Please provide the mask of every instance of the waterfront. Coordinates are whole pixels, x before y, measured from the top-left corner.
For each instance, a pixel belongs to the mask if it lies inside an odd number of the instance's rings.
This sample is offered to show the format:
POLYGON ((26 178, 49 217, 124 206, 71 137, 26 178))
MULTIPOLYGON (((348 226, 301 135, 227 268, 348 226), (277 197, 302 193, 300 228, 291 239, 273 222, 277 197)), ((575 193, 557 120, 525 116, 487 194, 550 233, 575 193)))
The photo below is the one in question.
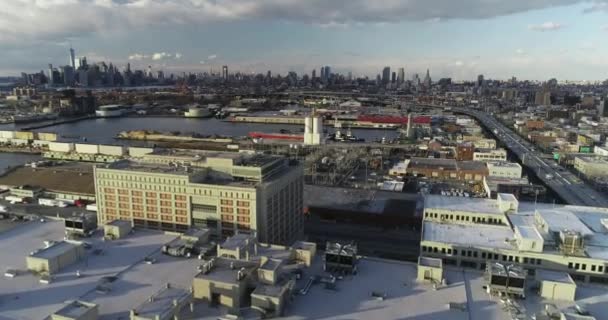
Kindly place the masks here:
MULTIPOLYGON (((169 117, 124 117, 122 118, 103 118, 89 119, 76 122, 60 124, 39 129, 38 132, 53 132, 58 134, 62 140, 70 141, 86 139, 90 143, 139 145, 143 143, 114 139, 120 131, 137 130, 152 130, 166 132, 179 131, 183 133, 197 133, 203 135, 215 135, 235 137, 242 137, 253 131, 272 133, 276 133, 283 129, 299 134, 303 130, 303 126, 298 125, 235 123, 214 119, 200 119, 169 117)), ((380 140, 384 137, 391 139, 398 136, 397 130, 365 129, 352 129, 353 134, 368 141, 380 140)), ((18 130, 28 125, 18 125, 10 124, 0 126, 0 130, 18 130)), ((334 129, 329 126, 328 133, 333 133, 334 129)))

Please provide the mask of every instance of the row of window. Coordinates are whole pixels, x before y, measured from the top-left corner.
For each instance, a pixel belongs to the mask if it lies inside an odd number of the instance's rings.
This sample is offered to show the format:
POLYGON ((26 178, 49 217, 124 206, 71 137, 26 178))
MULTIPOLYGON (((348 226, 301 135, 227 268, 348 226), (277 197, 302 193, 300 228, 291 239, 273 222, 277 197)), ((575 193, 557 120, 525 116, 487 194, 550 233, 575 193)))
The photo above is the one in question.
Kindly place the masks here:
MULTIPOLYGON (((460 256, 465 257, 479 258, 487 260, 494 260, 499 261, 520 263, 534 265, 542 265, 542 259, 536 258, 521 257, 510 255, 505 255, 483 251, 479 253, 475 250, 460 250, 460 256)), ((457 256, 459 252, 458 253, 458 249, 444 248, 439 249, 438 247, 422 246, 421 248, 423 252, 431 253, 457 256)))
POLYGON ((450 220, 454 221, 454 217, 456 218, 455 221, 460 221, 467 222, 471 221, 475 223, 486 223, 498 225, 502 224, 502 220, 497 218, 476 217, 476 216, 471 217, 466 215, 440 214, 436 213, 426 212, 425 215, 426 218, 433 218, 445 220, 450 220))
MULTIPOLYGON (((587 264, 585 264, 569 262, 568 265, 568 269, 580 270, 585 271, 587 270, 587 264)), ((590 265, 590 271, 593 272, 597 272, 601 273, 605 272, 608 273, 608 268, 606 268, 602 265, 590 265)))

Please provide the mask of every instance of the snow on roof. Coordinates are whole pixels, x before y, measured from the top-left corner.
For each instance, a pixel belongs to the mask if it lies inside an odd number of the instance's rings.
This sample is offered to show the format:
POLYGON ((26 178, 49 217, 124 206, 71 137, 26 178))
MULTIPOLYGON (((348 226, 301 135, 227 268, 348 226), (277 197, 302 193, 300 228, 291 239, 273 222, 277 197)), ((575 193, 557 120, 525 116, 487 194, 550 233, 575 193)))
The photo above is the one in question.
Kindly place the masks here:
POLYGON ((435 209, 453 211, 457 211, 479 213, 501 215, 505 214, 499 210, 497 201, 492 199, 478 198, 449 197, 438 195, 427 195, 425 198, 425 209, 435 209))
MULTIPOLYGON (((15 269, 20 271, 15 278, 0 277, 0 296, 12 302, 0 304, 0 314, 7 319, 43 319, 63 307, 66 300, 76 299, 100 304, 84 296, 89 292, 94 291, 101 278, 118 274, 128 269, 133 265, 140 262, 144 257, 157 251, 162 245, 176 237, 159 232, 139 230, 134 234, 120 241, 102 241, 101 233, 97 236, 85 240, 93 245, 91 250, 86 250, 86 258, 65 268, 55 275, 50 284, 40 284, 37 276, 26 272, 26 261, 25 256, 39 247, 44 240, 56 240, 64 238, 64 230, 63 221, 48 220, 44 223, 37 221, 29 222, 11 230, 0 234, 0 270, 15 269), (103 254, 93 254, 98 248, 103 254), (77 269, 81 272, 81 277, 76 276, 77 269)), ((165 274, 155 275, 146 274, 146 281, 143 285, 147 286, 151 279, 162 278, 165 274)), ((136 305, 138 301, 132 301, 126 311, 136 305)), ((124 294, 131 291, 125 290, 119 299, 125 299, 124 294)))
POLYGON ((571 212, 567 210, 545 210, 541 209, 536 211, 538 215, 542 218, 547 225, 550 232, 560 232, 565 230, 580 232, 584 237, 593 235, 593 231, 588 228, 576 215, 571 212))
POLYGON ((505 241, 505 239, 514 239, 514 233, 511 228, 505 226, 489 225, 455 224, 450 224, 427 221, 425 221, 423 227, 422 241, 438 242, 455 244, 466 247, 492 248, 507 249, 513 249, 513 246, 505 241))

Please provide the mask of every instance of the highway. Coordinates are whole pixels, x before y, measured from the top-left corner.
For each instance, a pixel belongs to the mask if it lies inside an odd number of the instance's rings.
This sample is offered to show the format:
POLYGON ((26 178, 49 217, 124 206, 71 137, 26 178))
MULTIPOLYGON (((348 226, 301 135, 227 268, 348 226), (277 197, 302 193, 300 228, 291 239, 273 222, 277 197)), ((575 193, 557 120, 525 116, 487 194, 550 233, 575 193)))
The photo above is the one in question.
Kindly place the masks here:
POLYGON ((573 205, 601 207, 608 207, 608 200, 606 196, 600 193, 579 179, 573 174, 556 163, 553 159, 548 160, 544 158, 542 152, 536 150, 533 144, 527 141, 499 122, 492 116, 484 112, 472 109, 460 108, 452 108, 452 111, 468 115, 474 117, 489 130, 493 132, 498 139, 503 143, 521 160, 523 165, 534 170, 539 178, 568 204, 573 205))

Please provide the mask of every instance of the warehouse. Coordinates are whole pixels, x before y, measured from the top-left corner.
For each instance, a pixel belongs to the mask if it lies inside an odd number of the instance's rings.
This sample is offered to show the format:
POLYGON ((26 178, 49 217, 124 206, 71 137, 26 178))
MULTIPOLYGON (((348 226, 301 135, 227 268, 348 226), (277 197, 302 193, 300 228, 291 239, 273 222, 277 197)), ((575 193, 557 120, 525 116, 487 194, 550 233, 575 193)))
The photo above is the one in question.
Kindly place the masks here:
POLYGON ((12 187, 18 187, 26 185, 33 187, 37 187, 42 189, 45 196, 52 198, 74 200, 81 199, 95 201, 95 192, 93 170, 91 166, 83 163, 67 163, 64 164, 46 167, 36 167, 38 168, 24 167, 18 168, 0 177, 0 185, 12 187))
POLYGON ((43 274, 48 273, 49 275, 53 274, 83 258, 85 254, 83 246, 79 243, 66 241, 61 241, 54 243, 49 243, 49 245, 42 249, 35 251, 26 257, 27 269, 34 272, 43 274))

